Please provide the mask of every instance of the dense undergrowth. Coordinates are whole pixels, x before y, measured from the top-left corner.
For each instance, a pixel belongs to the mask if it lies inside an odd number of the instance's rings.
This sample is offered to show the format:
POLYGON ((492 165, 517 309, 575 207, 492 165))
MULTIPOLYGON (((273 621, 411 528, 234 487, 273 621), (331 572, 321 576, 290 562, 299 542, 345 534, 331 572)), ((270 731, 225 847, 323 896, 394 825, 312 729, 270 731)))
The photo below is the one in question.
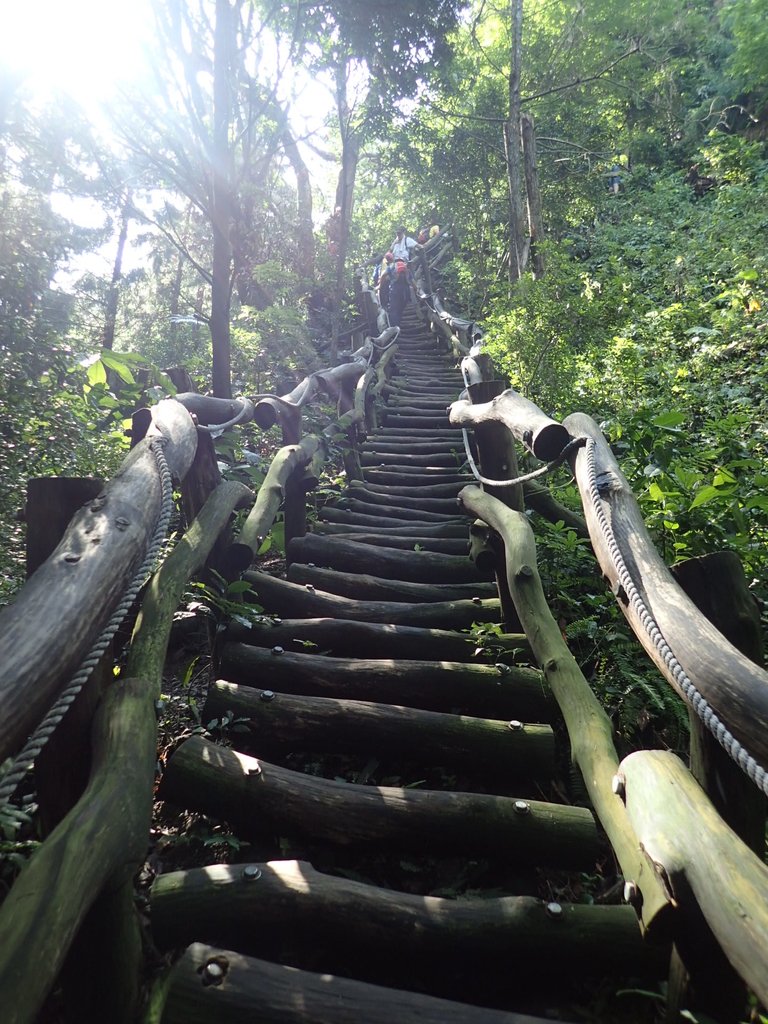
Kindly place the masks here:
MULTIPOLYGON (((527 280, 512 297, 498 296, 485 319, 486 346, 513 385, 558 419, 578 410, 592 416, 605 432, 633 490, 658 549, 668 564, 724 549, 737 552, 757 603, 765 608, 768 561, 768 480, 765 346, 768 329, 768 255, 768 163, 764 144, 718 135, 703 152, 707 172, 717 183, 699 197, 679 169, 635 169, 618 195, 606 195, 592 224, 575 226, 567 236, 546 246, 547 275, 539 281, 527 280)), ((614 716, 621 735, 630 745, 647 744, 686 749, 686 712, 639 654, 610 594, 606 594, 587 546, 566 529, 540 522, 537 534, 548 592, 568 638, 614 716)), ((578 494, 561 469, 553 484, 561 501, 578 509, 578 494)))

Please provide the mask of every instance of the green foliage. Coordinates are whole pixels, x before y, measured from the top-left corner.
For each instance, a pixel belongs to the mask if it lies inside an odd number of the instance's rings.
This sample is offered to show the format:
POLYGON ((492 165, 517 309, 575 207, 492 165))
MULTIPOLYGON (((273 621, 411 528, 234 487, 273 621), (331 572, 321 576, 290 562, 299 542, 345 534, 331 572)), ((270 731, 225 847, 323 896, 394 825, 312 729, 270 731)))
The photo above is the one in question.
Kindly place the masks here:
POLYGON ((36 805, 31 805, 25 810, 10 805, 0 808, 0 888, 11 885, 18 873, 25 865, 30 857, 40 845, 37 839, 30 837, 35 834, 33 816, 36 809, 36 805))
POLYGON ((188 611, 203 611, 213 617, 216 622, 221 624, 234 620, 247 627, 263 620, 263 608, 245 598, 252 593, 250 584, 242 580, 236 580, 229 583, 215 573, 208 582, 193 581, 189 584, 186 607, 188 611))
POLYGON ((728 68, 738 85, 747 92, 762 94, 764 98, 768 92, 768 0, 728 0, 719 10, 722 27, 733 37, 734 48, 728 59, 728 68))

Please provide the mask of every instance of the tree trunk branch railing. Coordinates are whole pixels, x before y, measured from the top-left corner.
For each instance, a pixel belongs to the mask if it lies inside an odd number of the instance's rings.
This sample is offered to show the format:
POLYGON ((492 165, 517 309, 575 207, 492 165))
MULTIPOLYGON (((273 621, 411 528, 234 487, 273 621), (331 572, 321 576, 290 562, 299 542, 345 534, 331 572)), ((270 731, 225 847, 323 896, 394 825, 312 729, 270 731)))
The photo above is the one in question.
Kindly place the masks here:
MULTIPOLYGON (((98 966, 99 975, 72 995, 85 1017, 98 1011, 116 1024, 128 1024, 137 1018, 141 968, 139 926, 134 914, 132 877, 143 858, 149 833, 157 741, 156 708, 172 619, 191 574, 199 572, 236 508, 254 499, 243 484, 218 482, 218 473, 208 473, 185 498, 189 523, 186 532, 151 581, 140 607, 124 680, 108 686, 93 718, 93 748, 88 785, 20 874, 0 907, 0 996, 8 1022, 27 1024, 37 1016, 76 937, 79 953, 98 966), (86 923, 86 916, 110 930, 114 957, 86 923)), ((134 415, 132 450, 113 480, 100 488, 73 517, 59 544, 35 571, 12 604, 0 614, 0 644, 5 670, 0 686, 4 707, 0 731, 0 757, 12 756, 43 715, 110 618, 143 561, 159 517, 162 495, 160 461, 153 448, 159 440, 171 478, 181 481, 192 467, 199 445, 198 429, 217 431, 259 418, 259 402, 184 394, 134 415), (46 623, 46 642, 41 644, 38 623, 46 623)), ((339 432, 355 446, 360 426, 373 423, 373 392, 380 395, 392 357, 398 329, 387 329, 352 355, 349 362, 306 378, 289 398, 294 413, 320 391, 338 400, 340 418, 320 435, 302 439, 278 452, 238 542, 226 550, 237 574, 251 562, 260 537, 268 533, 289 483, 307 470, 339 432)), ((310 484, 296 489, 303 506, 307 487, 318 481, 309 473, 310 484)))
POLYGON ((729 642, 700 611, 674 579, 653 545, 632 492, 597 425, 588 417, 577 413, 564 420, 565 428, 576 437, 590 438, 593 443, 594 472, 590 472, 588 448, 580 448, 570 456, 596 556, 627 620, 652 661, 683 699, 690 700, 684 683, 659 644, 657 636, 644 628, 639 603, 630 600, 625 578, 617 567, 616 550, 626 565, 638 595, 655 620, 661 634, 681 669, 739 742, 762 766, 768 766, 768 674, 729 642), (611 539, 605 531, 602 522, 610 522, 611 539))
POLYGON ((611 723, 575 662, 546 603, 536 565, 535 543, 526 517, 474 486, 462 489, 460 497, 469 512, 487 522, 504 540, 508 583, 520 619, 531 644, 535 661, 539 664, 563 714, 570 738, 572 759, 578 765, 591 801, 615 852, 625 878, 632 879, 642 893, 641 916, 646 929, 658 928, 657 918, 668 916, 670 900, 653 872, 642 858, 624 808, 611 787, 620 762, 613 741, 611 723))
MULTIPOLYGON (((0 909, 0 995, 7 1024, 25 1024, 33 1020, 54 982, 65 956, 87 912, 106 885, 131 885, 131 878, 144 857, 150 825, 157 744, 156 706, 172 618, 190 575, 200 567, 236 505, 249 493, 240 483, 226 483, 217 490, 152 581, 149 597, 142 605, 124 681, 116 681, 107 690, 94 719, 94 752, 90 781, 80 800, 48 837, 18 877, 0 909)), ((114 1021, 134 1021, 137 1006, 114 1008, 105 1016, 114 1021)), ((139 965, 133 962, 134 982, 138 981, 139 965)))
POLYGON ((14 602, 0 612, 0 658, 4 667, 0 684, 0 762, 15 752, 47 711, 62 685, 74 672, 109 619, 142 562, 161 510, 161 482, 151 444, 155 438, 165 438, 165 457, 173 477, 183 478, 195 454, 196 432, 191 416, 175 401, 167 399, 154 408, 146 438, 131 451, 117 474, 96 498, 86 504, 72 520, 57 548, 27 581, 14 602), (45 643, 41 643, 39 625, 45 623, 45 643))
MULTIPOLYGON (((626 880, 626 893, 648 931, 672 935, 686 953, 697 913, 702 916, 743 980, 765 1001, 768 988, 768 911, 768 871, 756 856, 728 830, 682 763, 670 773, 667 755, 650 751, 632 755, 619 769, 610 723, 595 703, 545 606, 535 566, 535 553, 527 522, 474 486, 460 492, 468 512, 486 522, 505 539, 510 589, 536 658, 566 718, 574 759, 579 765, 592 802, 616 852, 626 880), (625 767, 643 764, 643 783, 624 810, 625 767), (660 794, 673 788, 682 803, 670 813, 660 794), (727 849, 728 872, 719 873, 727 849)), ((516 392, 508 391, 482 406, 461 399, 451 407, 451 422, 478 427, 488 420, 502 424, 539 459, 555 460, 569 442, 583 440, 569 451, 569 459, 581 495, 586 525, 599 565, 639 641, 672 687, 687 701, 704 699, 703 708, 714 709, 714 727, 727 730, 726 741, 765 790, 761 768, 768 764, 768 673, 733 646, 684 593, 655 550, 628 484, 595 423, 585 415, 571 415, 558 425, 516 392)), ((706 969, 701 962, 694 976, 706 979, 706 969)), ((583 530, 579 516, 572 525, 583 530)))

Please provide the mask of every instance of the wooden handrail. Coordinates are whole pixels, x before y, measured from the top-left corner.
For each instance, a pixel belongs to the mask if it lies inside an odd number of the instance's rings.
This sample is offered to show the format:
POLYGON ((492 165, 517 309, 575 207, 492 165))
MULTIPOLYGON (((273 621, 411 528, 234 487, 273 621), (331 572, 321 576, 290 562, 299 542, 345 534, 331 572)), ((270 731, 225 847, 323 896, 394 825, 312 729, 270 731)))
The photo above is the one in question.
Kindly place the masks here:
POLYGON ((628 601, 616 563, 617 550, 628 567, 641 598, 653 616, 663 639, 689 679, 727 727, 760 764, 768 766, 768 674, 731 644, 698 609, 672 576, 653 544, 632 491, 597 424, 587 415, 573 414, 563 424, 573 436, 590 438, 594 443, 594 467, 601 510, 593 500, 586 448, 576 449, 570 461, 580 491, 593 547, 603 572, 616 595, 620 607, 643 647, 670 684, 685 699, 690 700, 654 634, 649 634, 637 605, 628 601), (615 542, 613 551, 601 525, 601 518, 608 519, 615 542))
POLYGON ((47 711, 66 677, 73 674, 110 618, 143 559, 161 509, 161 481, 150 443, 154 437, 167 437, 164 453, 172 474, 178 479, 184 476, 193 459, 197 442, 195 426, 189 413, 175 400, 165 400, 154 407, 148 435, 127 456, 117 474, 98 497, 84 506, 72 520, 57 548, 21 589, 15 601, 0 613, 0 659, 4 667, 0 683, 0 761, 15 753, 47 711), (41 642, 40 624, 44 624, 45 642, 41 642))
POLYGON ((531 645, 533 654, 563 713, 571 744, 571 755, 580 770, 592 804, 615 851, 625 877, 635 883, 642 897, 636 904, 645 928, 664 931, 664 921, 671 907, 671 901, 652 868, 643 857, 624 807, 612 788, 612 780, 617 771, 619 760, 612 738, 612 725, 569 650, 546 602, 537 569, 535 543, 527 518, 475 486, 467 486, 460 492, 459 499, 468 511, 490 525, 504 540, 508 584, 519 617, 531 645))
POLYGON ((627 812, 649 865, 663 881, 682 913, 688 913, 698 904, 715 936, 732 965, 765 1005, 768 1000, 768 867, 729 829, 682 762, 670 751, 638 751, 625 758, 619 766, 624 785, 627 812))

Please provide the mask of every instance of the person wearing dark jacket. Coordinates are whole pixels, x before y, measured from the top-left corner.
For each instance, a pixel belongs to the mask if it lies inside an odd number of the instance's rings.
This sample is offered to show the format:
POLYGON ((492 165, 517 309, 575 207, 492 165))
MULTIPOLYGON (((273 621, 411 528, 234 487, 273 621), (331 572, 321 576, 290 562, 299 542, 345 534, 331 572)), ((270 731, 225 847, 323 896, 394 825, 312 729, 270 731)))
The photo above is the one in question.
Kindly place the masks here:
POLYGON ((391 326, 400 326, 401 319, 403 310, 410 300, 410 283, 407 263, 402 259, 395 258, 394 269, 389 272, 392 277, 389 293, 389 321, 391 326))

